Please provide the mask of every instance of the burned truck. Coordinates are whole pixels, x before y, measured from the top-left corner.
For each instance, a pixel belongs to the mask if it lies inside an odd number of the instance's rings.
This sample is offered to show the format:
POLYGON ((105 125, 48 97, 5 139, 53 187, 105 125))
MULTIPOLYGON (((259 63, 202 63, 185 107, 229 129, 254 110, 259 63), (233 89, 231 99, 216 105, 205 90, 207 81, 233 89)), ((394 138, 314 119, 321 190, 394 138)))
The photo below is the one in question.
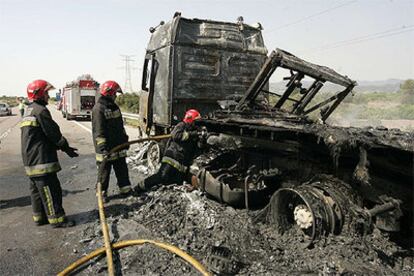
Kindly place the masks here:
MULTIPOLYGON (((170 132, 172 126, 178 123, 189 108, 195 108, 203 114, 207 114, 220 108, 219 102, 229 100, 240 99, 255 78, 266 58, 267 50, 264 45, 260 27, 254 27, 244 24, 240 18, 239 23, 233 23, 183 18, 178 14, 168 23, 161 22, 159 26, 149 29, 153 33, 147 46, 143 70, 139 109, 139 127, 142 133, 162 134, 170 132)), ((164 144, 154 144, 149 148, 150 166, 159 159, 164 144)))
POLYGON ((213 158, 201 158, 196 170, 197 186, 219 200, 241 207, 268 204, 262 213, 264 219, 273 223, 280 232, 300 230, 307 239, 299 238, 308 246, 330 234, 338 234, 346 230, 355 233, 367 233, 374 227, 389 232, 399 232, 405 243, 412 244, 413 168, 413 134, 394 129, 348 128, 331 126, 324 123, 357 83, 337 73, 331 69, 304 61, 285 51, 278 49, 270 54, 259 73, 241 100, 235 106, 222 110, 218 110, 200 122, 212 132, 226 134, 231 137, 237 137, 239 146, 232 150, 225 150, 225 144, 218 142, 223 150, 213 158), (264 89, 271 76, 277 70, 287 69, 289 73, 284 93, 280 94, 264 89), (315 97, 327 81, 343 87, 337 93, 323 100, 315 97), (255 101, 261 94, 270 94, 277 97, 275 101, 259 102, 255 101), (306 77, 314 80, 305 87, 301 81, 306 77), (315 113, 320 117, 316 120, 308 117, 315 113))
MULTIPOLYGON (((288 52, 277 49, 267 56, 260 28, 247 25, 240 19, 237 23, 230 23, 182 18, 179 14, 170 22, 153 28, 145 60, 140 105, 141 127, 143 132, 156 134, 167 133, 179 120, 187 108, 198 108, 205 117, 197 123, 202 127, 206 127, 211 135, 208 141, 210 148, 196 159, 191 169, 193 186, 203 191, 209 196, 224 203, 237 207, 261 210, 256 218, 272 223, 280 233, 292 232, 300 234, 298 239, 308 247, 327 236, 347 232, 367 234, 375 227, 384 231, 398 234, 400 240, 412 247, 413 215, 413 134, 394 129, 348 128, 331 126, 325 122, 357 84, 349 78, 339 74, 330 68, 305 61, 288 52), (287 74, 283 91, 272 91, 269 81, 274 73, 283 69, 287 74), (322 88, 328 83, 338 86, 338 91, 324 98, 320 96, 322 88)), ((162 146, 156 145, 155 161, 159 158, 162 146)))
POLYGON ((255 28, 241 23, 229 23, 205 20, 187 19, 178 15, 170 22, 166 23, 162 22, 157 28, 151 28, 152 34, 148 44, 143 68, 142 87, 140 98, 140 128, 146 133, 152 132, 156 134, 164 133, 181 120, 186 110, 190 108, 196 108, 203 114, 207 114, 219 108, 218 101, 241 97, 253 81, 266 58, 267 50, 264 45, 260 28, 255 28))

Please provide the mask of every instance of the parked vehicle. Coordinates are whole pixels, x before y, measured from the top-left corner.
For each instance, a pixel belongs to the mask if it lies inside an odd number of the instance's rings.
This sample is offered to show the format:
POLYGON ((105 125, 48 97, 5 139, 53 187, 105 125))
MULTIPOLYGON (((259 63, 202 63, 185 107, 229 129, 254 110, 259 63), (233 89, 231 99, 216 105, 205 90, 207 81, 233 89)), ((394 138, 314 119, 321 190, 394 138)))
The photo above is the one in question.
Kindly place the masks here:
POLYGON ((12 115, 12 110, 10 106, 6 103, 0 103, 0 115, 4 115, 8 116, 12 115))
POLYGON ((76 80, 67 84, 62 90, 61 100, 59 106, 58 104, 58 109, 60 109, 64 118, 68 120, 79 118, 84 118, 91 119, 92 110, 99 96, 99 84, 89 75, 82 75, 76 80))

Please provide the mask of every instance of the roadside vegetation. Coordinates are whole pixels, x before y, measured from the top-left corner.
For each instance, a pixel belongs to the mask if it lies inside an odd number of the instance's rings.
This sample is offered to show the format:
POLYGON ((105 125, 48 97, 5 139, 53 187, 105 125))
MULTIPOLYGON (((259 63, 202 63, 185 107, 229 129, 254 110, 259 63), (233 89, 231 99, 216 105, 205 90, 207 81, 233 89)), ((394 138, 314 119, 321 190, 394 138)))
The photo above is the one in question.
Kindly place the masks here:
POLYGON ((118 104, 122 111, 127 112, 134 113, 138 113, 139 111, 139 97, 137 93, 124 93, 126 94, 122 94, 117 97, 116 102, 118 104))
POLYGON ((6 103, 11 107, 17 106, 18 104, 18 97, 14 96, 8 96, 4 95, 0 97, 0 102, 5 103, 6 103))
POLYGON ((414 79, 409 79, 402 83, 399 90, 393 93, 385 92, 357 92, 354 96, 350 95, 343 102, 335 113, 335 118, 346 117, 344 118, 351 117, 354 119, 362 119, 395 120, 399 120, 403 119, 408 120, 414 120, 414 79))

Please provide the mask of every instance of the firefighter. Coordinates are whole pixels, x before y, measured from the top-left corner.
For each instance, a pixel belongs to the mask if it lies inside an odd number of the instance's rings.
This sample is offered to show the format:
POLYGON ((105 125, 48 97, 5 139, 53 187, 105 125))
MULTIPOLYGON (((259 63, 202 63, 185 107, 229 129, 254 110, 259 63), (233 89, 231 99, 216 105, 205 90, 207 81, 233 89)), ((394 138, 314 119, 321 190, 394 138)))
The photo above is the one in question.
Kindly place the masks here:
POLYGON ((199 141, 202 134, 195 125, 194 121, 202 117, 196 109, 191 109, 186 112, 182 122, 178 123, 171 132, 171 137, 168 142, 164 155, 161 161, 161 166, 157 173, 147 178, 138 184, 136 188, 137 192, 150 190, 153 187, 160 184, 164 184, 166 185, 175 183, 180 184, 185 180, 190 166, 199 147, 199 141))
POLYGON ((57 150, 61 150, 71 157, 77 157, 77 149, 70 147, 66 139, 62 135, 58 126, 51 116, 50 112, 46 107, 49 98, 48 91, 55 88, 51 84, 43 80, 35 80, 28 85, 27 92, 29 103, 25 110, 22 120, 20 124, 21 130, 21 145, 23 161, 26 173, 29 177, 30 181, 31 199, 33 210, 33 219, 36 225, 42 225, 48 223, 55 227, 69 227, 74 225, 73 221, 67 219, 62 204, 62 189, 56 173, 61 170, 57 155, 57 150))
POLYGON ((111 169, 113 167, 117 178, 117 182, 119 189, 121 195, 129 195, 131 192, 131 186, 129 178, 128 169, 126 162, 126 155, 127 151, 125 150, 109 155, 108 152, 116 146, 128 142, 128 137, 125 130, 121 112, 115 101, 117 93, 123 93, 118 83, 114 81, 107 81, 100 86, 100 91, 101 96, 93 108, 92 115, 92 121, 93 139, 96 155, 96 160, 98 168, 98 178, 101 182, 104 201, 108 201, 107 194, 111 169), (102 175, 99 175, 99 168, 105 156, 108 161, 102 171, 102 175))

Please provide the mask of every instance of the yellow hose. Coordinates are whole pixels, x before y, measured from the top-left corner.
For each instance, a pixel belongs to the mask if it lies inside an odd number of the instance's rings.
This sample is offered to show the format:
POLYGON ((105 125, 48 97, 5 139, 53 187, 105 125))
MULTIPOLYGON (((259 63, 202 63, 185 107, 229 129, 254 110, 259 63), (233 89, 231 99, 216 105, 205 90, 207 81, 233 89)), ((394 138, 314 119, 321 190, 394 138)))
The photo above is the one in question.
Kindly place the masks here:
POLYGON ((171 134, 164 134, 166 135, 161 135, 143 138, 138 139, 136 140, 132 140, 123 144, 117 146, 113 148, 109 151, 109 155, 113 153, 121 150, 124 149, 133 144, 149 141, 158 141, 170 138, 171 136, 171 134))
MULTIPOLYGON (((156 241, 142 239, 140 240, 133 240, 121 241, 111 245, 110 240, 108 226, 106 222, 102 193, 101 179, 99 178, 97 185, 97 193, 99 214, 103 233, 105 246, 100 248, 85 256, 79 259, 58 274, 58 276, 62 276, 67 275, 88 261, 106 252, 108 269, 108 275, 113 276, 114 274, 112 251, 112 249, 119 249, 134 245, 141 245, 146 243, 154 245, 176 254, 185 260, 205 276, 212 275, 203 267, 204 266, 187 253, 176 247, 171 245, 156 241)), ((131 141, 113 148, 110 152, 110 154, 121 150, 132 144, 147 141, 156 141, 169 138, 172 135, 162 135, 158 136, 150 137, 131 141)), ((103 168, 108 161, 105 157, 101 164, 99 171, 101 173, 103 168)))
POLYGON ((107 259, 108 273, 109 276, 114 276, 113 256, 112 251, 109 233, 108 227, 104 211, 104 207, 102 195, 102 184, 101 186, 102 181, 101 177, 104 169, 108 161, 108 156, 113 153, 117 152, 128 147, 130 145, 146 141, 157 141, 169 138, 172 136, 170 135, 160 135, 158 136, 148 137, 130 141, 112 148, 107 156, 105 156, 99 167, 99 176, 97 186, 97 193, 99 214, 102 230, 107 259))
MULTIPOLYGON (((119 249, 130 246, 136 245, 151 244, 164 249, 173 253, 179 256, 189 263, 200 272, 203 276, 208 276, 212 275, 203 267, 204 266, 187 253, 176 247, 171 245, 156 241, 142 239, 140 240, 132 240, 122 241, 112 244, 112 249, 119 249)), ((63 276, 67 275, 72 272, 76 269, 90 260, 102 254, 106 251, 105 247, 102 247, 79 259, 70 265, 64 270, 59 273, 58 272, 58 276, 63 276)))
POLYGON ((105 249, 107 258, 108 274, 110 276, 114 276, 113 258, 111 245, 110 240, 108 227, 104 211, 104 207, 102 195, 101 181, 99 180, 97 184, 97 193, 99 214, 104 240, 105 249))

